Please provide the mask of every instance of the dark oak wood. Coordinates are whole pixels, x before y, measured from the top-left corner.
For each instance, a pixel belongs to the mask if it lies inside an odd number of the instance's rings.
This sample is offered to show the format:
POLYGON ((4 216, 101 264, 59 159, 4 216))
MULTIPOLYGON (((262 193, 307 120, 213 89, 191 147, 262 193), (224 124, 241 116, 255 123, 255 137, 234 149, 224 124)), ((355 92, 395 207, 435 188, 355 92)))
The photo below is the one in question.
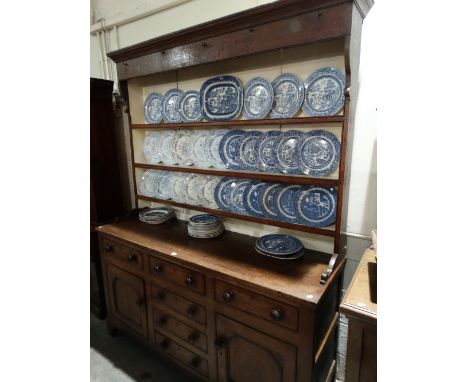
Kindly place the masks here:
POLYGON ((158 165, 138 163, 134 163, 133 167, 138 168, 153 169, 163 171, 169 171, 219 176, 224 177, 236 177, 250 179, 256 179, 274 182, 285 183, 291 183, 309 185, 325 185, 335 187, 339 185, 339 179, 318 178, 305 176, 295 176, 280 174, 250 172, 227 170, 207 169, 192 167, 171 166, 163 165, 158 165))
POLYGON ((320 235, 334 237, 335 235, 335 229, 333 225, 331 229, 311 227, 273 220, 269 219, 255 217, 247 215, 242 215, 217 209, 212 209, 200 206, 195 206, 183 203, 176 202, 172 200, 166 200, 138 195, 137 198, 142 200, 146 200, 175 206, 214 214, 252 222, 291 229, 305 232, 318 234, 320 235))
POLYGON ((204 121, 198 122, 185 122, 175 125, 171 123, 147 124, 132 124, 131 129, 173 129, 176 125, 179 128, 214 128, 221 127, 225 128, 230 127, 251 126, 264 127, 268 127, 268 125, 279 125, 302 124, 315 124, 338 123, 342 123, 344 120, 344 116, 337 115, 339 116, 319 117, 306 117, 282 119, 268 119, 246 120, 237 120, 218 122, 217 121, 213 122, 204 121))

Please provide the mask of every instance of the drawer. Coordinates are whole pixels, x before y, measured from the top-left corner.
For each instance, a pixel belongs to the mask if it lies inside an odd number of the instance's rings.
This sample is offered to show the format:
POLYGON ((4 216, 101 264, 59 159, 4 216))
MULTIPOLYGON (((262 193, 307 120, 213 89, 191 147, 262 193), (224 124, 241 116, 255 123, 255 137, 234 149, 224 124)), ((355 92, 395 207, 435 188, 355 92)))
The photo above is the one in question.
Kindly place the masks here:
POLYGON ((298 314, 297 308, 277 301, 262 295, 257 294, 251 291, 216 280, 215 281, 215 297, 218 302, 224 304, 277 324, 292 330, 297 330, 298 314))
POLYGON ((206 326, 206 309, 201 305, 186 299, 156 285, 152 284, 150 290, 151 296, 151 300, 156 303, 155 307, 158 305, 169 309, 206 326))
POLYGON ((186 288, 189 290, 197 292, 203 295, 205 294, 205 278, 202 274, 176 264, 162 260, 156 257, 150 256, 150 272, 156 279, 177 284, 186 288))
POLYGON ((174 335, 193 346, 207 353, 207 339, 204 333, 178 320, 168 313, 157 308, 153 308, 153 324, 155 328, 158 328, 163 331, 166 331, 174 335))
POLYGON ((130 269, 136 269, 143 270, 143 255, 139 251, 132 248, 104 238, 103 243, 103 248, 106 259, 111 259, 116 260, 122 264, 125 268, 130 269))
POLYGON ((174 341, 166 337, 157 331, 155 331, 155 342, 158 349, 162 352, 172 357, 186 366, 192 369, 196 372, 204 376, 204 377, 208 377, 208 363, 206 359, 200 357, 184 347, 180 345, 174 341))

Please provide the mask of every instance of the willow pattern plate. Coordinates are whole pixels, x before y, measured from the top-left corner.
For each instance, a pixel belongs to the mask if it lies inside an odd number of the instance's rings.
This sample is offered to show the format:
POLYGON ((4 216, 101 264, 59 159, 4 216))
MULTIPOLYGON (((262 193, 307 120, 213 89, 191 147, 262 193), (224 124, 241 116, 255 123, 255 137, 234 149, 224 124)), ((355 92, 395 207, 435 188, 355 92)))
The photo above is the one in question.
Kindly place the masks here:
POLYGON ((229 168, 237 170, 240 169, 239 157, 240 141, 244 136, 245 132, 241 130, 231 130, 223 136, 220 142, 219 147, 219 155, 223 163, 229 168))
POLYGON ((260 206, 265 217, 270 219, 279 220, 279 213, 276 208, 276 203, 275 199, 276 199, 278 193, 282 186, 281 184, 269 184, 264 186, 260 194, 260 206))
POLYGON ((276 172, 280 172, 280 170, 276 153, 276 139, 283 134, 279 131, 269 131, 265 132, 259 141, 259 169, 263 171, 275 173, 276 172))
POLYGON ((282 256, 293 255, 304 249, 302 242, 296 238, 292 236, 283 234, 271 234, 260 237, 256 242, 256 248, 265 253, 273 255, 282 256))
POLYGON ((175 158, 178 164, 184 166, 189 166, 193 164, 193 161, 191 155, 191 150, 192 138, 193 132, 189 130, 180 130, 176 132, 176 136, 173 142, 173 153, 175 154, 175 158))
POLYGON ((305 82, 305 98, 303 106, 303 109, 306 114, 310 116, 331 116, 337 113, 343 107, 345 98, 344 95, 345 81, 345 77, 338 69, 331 67, 325 67, 316 71, 307 78, 305 82))
POLYGON ((158 180, 157 188, 158 192, 158 197, 162 199, 170 199, 172 195, 172 173, 166 172, 162 172, 160 177, 159 175, 158 180))
POLYGON ((260 140, 263 134, 258 131, 250 131, 246 132, 240 141, 239 150, 239 160, 240 168, 245 169, 252 171, 258 171, 259 163, 259 146, 260 140))
POLYGON ((299 185, 288 185, 282 187, 278 192, 278 194, 275 200, 276 208, 279 214, 280 219, 292 223, 298 223, 296 215, 296 195, 297 191, 301 188, 299 185))
POLYGON ((262 211, 260 203, 260 195, 263 188, 268 183, 259 181, 250 181, 249 185, 245 190, 243 196, 243 203, 246 210, 249 215, 253 216, 260 217, 264 218, 265 217, 262 211))
POLYGON ((207 176, 201 190, 203 198, 203 206, 214 209, 218 208, 215 198, 215 194, 214 194, 216 186, 220 181, 222 177, 212 176, 207 176))
POLYGON ((195 165, 196 166, 206 168, 210 166, 210 162, 206 152, 206 148, 210 132, 205 130, 201 130, 193 133, 190 148, 191 156, 195 165))
POLYGON ((207 158, 209 162, 211 167, 218 168, 226 168, 226 166, 221 159, 220 154, 220 143, 225 134, 230 130, 227 129, 219 129, 209 134, 209 135, 206 141, 205 152, 207 158))
POLYGON ((180 114, 183 120, 187 122, 195 122, 201 120, 201 111, 200 98, 199 91, 191 90, 184 93, 181 97, 179 104, 179 108, 180 114))
POLYGON ((172 187, 171 198, 175 201, 181 203, 185 203, 186 201, 186 196, 184 188, 184 185, 185 179, 190 175, 186 173, 177 173, 179 174, 174 174, 171 178, 171 183, 172 187))
POLYGON ((164 96, 163 103, 163 117, 165 122, 170 123, 179 123, 183 120, 181 114, 179 111, 179 107, 180 99, 183 93, 182 90, 174 88, 167 91, 164 96))
POLYGON ((162 119, 163 97, 160 93, 155 92, 150 94, 149 94, 145 100, 144 105, 144 116, 146 124, 154 124, 159 123, 162 119))
POLYGON ((327 176, 337 169, 340 159, 340 143, 336 136, 328 131, 320 130, 316 130, 305 134, 303 139, 298 147, 299 159, 301 171, 305 174, 317 177, 327 176))
POLYGON ((305 133, 295 130, 289 130, 291 131, 284 132, 282 136, 278 136, 275 145, 278 163, 278 167, 280 168, 283 173, 292 174, 301 174, 300 165, 300 161, 298 148, 304 138, 305 133))
POLYGON ((159 154, 160 132, 154 131, 150 131, 146 133, 143 145, 143 150, 144 156, 147 162, 151 164, 155 164, 160 162, 161 158, 159 154))
POLYGON ((271 113, 270 114, 271 118, 290 118, 295 115, 302 105, 304 98, 304 86, 301 80, 293 74, 286 73, 277 77, 272 83, 274 94, 274 99, 271 113))
POLYGON ((184 181, 184 187, 188 203, 194 205, 203 205, 203 197, 200 191, 202 187, 205 180, 204 176, 194 174, 190 174, 184 181))
POLYGON ((215 188, 214 195, 216 203, 220 209, 227 211, 231 211, 229 200, 228 195, 229 197, 229 191, 235 186, 236 178, 224 177, 218 183, 215 188))
POLYGON ((248 82, 244 88, 244 107, 243 112, 246 119, 262 119, 266 117, 270 111, 273 103, 273 88, 270 82, 263 78, 259 77, 255 77, 248 82))
POLYGON ((144 196, 153 197, 157 196, 157 189, 156 178, 160 171, 154 170, 145 170, 142 175, 140 179, 138 190, 139 194, 144 196))
POLYGON ((161 132, 159 150, 159 154, 163 163, 167 164, 172 165, 177 163, 174 153, 173 148, 174 142, 176 135, 175 131, 169 130, 161 132))
POLYGON ((333 223, 336 217, 337 195, 337 191, 333 188, 328 188, 316 186, 311 187, 306 187, 296 192, 296 215, 298 219, 302 224, 315 227, 324 227, 333 223))
POLYGON ((247 211, 244 205, 243 200, 244 193, 250 182, 249 180, 242 180, 237 181, 235 185, 230 192, 228 197, 230 206, 232 211, 239 214, 246 214, 247 211))
POLYGON ((208 121, 219 121, 234 120, 240 115, 243 104, 243 93, 241 81, 236 77, 229 75, 225 75, 223 76, 213 77, 204 82, 201 87, 200 93, 202 112, 203 117, 208 121))

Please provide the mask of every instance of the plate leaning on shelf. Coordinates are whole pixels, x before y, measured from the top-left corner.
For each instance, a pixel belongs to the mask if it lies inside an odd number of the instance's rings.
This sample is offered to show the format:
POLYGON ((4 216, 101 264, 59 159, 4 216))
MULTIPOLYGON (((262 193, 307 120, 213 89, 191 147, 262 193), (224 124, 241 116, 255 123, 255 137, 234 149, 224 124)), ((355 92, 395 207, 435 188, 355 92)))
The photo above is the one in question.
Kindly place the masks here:
POLYGON ((183 93, 182 90, 174 88, 167 91, 164 96, 163 103, 163 107, 162 109, 164 121, 168 123, 179 123, 183 120, 179 109, 180 99, 183 93))
POLYGON ((159 123, 162 119, 163 96, 159 93, 155 92, 150 94, 149 94, 145 100, 144 105, 144 116, 146 124, 154 124, 159 123))
POLYGON ((244 88, 244 103, 243 112, 246 119, 262 119, 266 117, 270 111, 273 104, 273 88, 270 82, 263 78, 259 77, 255 77, 248 82, 244 88))
POLYGON ((249 184, 246 188, 243 195, 243 203, 247 213, 253 216, 264 218, 265 217, 263 213, 260 205, 260 201, 259 197, 264 186, 268 183, 260 181, 254 180, 249 182, 249 184))
POLYGON ((161 162, 161 157, 159 153, 160 136, 160 132, 156 131, 148 131, 145 136, 143 146, 143 150, 144 156, 147 162, 151 164, 155 164, 161 162))
POLYGON ((205 154, 208 160, 210 166, 216 168, 226 168, 226 166, 222 160, 220 156, 220 152, 219 147, 220 147, 220 143, 225 134, 230 130, 226 129, 216 129, 218 130, 211 131, 206 141, 205 150, 205 154))
POLYGON ((243 103, 243 91, 241 81, 236 77, 229 75, 225 75, 223 76, 213 77, 203 83, 200 90, 200 94, 202 113, 203 117, 208 121, 224 121, 236 119, 241 114, 243 103))
POLYGON ((298 147, 299 159, 299 163, 302 173, 316 177, 321 177, 330 175, 338 167, 340 159, 340 142, 334 134, 324 130, 316 130, 306 133, 304 136, 298 147))
POLYGON ((185 122, 195 122, 201 120, 201 113, 200 98, 199 91, 191 90, 186 92, 181 96, 179 104, 179 111, 182 118, 185 122))
POLYGON ((208 138, 211 132, 207 130, 200 130, 194 132, 191 139, 190 148, 191 157, 195 166, 206 168, 210 166, 210 162, 206 151, 206 147, 208 143, 208 138))
POLYGON ((305 225, 316 227, 324 227, 333 223, 336 218, 337 196, 337 191, 333 188, 329 188, 317 186, 313 186, 311 187, 304 187, 297 191, 296 196, 296 201, 295 205, 298 221, 305 225))
POLYGON ((293 74, 287 73, 279 76, 272 82, 274 98, 272 109, 270 114, 271 118, 291 118, 296 114, 302 105, 304 98, 304 86, 301 80, 293 74))
POLYGON ((259 141, 258 151, 259 155, 259 169, 263 171, 275 173, 276 172, 280 172, 278 161, 276 155, 276 149, 275 145, 276 143, 276 139, 283 134, 279 131, 268 131, 263 134, 259 141))
POLYGON ((258 131, 249 131, 244 134, 240 141, 239 148, 239 160, 240 168, 243 169, 253 171, 258 171, 259 163, 259 142, 263 134, 258 131))
POLYGON ((241 130, 231 130, 223 136, 219 144, 219 155, 222 161, 226 167, 236 170, 240 169, 239 149, 241 140, 244 136, 245 132, 241 130))
POLYGON ((338 69, 331 67, 326 67, 318 70, 311 74, 305 81, 305 97, 303 105, 304 112, 309 116, 331 116, 336 114, 343 107, 345 99, 344 95, 345 81, 345 77, 338 69))
POLYGON ((276 149, 276 157, 278 162, 278 166, 281 171, 288 174, 300 174, 301 172, 299 159, 300 155, 299 154, 298 147, 300 147, 301 143, 304 138, 305 133, 295 130, 290 130, 278 136, 276 140, 274 145, 274 149, 276 149))
POLYGON ((174 154, 173 148, 174 142, 176 135, 175 131, 169 130, 161 132, 160 138, 160 142, 158 147, 159 149, 159 153, 161 160, 164 164, 173 165, 177 163, 177 160, 174 154))
POLYGON ((277 212, 278 211, 280 219, 284 221, 292 223, 297 224, 298 222, 295 212, 296 200, 296 195, 297 191, 302 187, 294 184, 292 185, 286 185, 279 190, 274 201, 277 212))
POLYGON ((176 134, 175 138, 173 142, 173 148, 172 146, 173 153, 178 164, 182 166, 189 166, 193 164, 192 155, 192 151, 191 149, 193 132, 190 130, 178 130, 176 134))

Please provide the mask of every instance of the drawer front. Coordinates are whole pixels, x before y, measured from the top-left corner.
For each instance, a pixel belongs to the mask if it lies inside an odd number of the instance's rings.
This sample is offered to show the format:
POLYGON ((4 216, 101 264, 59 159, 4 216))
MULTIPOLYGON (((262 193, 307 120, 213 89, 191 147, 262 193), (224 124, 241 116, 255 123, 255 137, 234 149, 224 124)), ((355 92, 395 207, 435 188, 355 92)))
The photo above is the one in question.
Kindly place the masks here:
POLYGON ((112 259, 116 260, 127 269, 136 269, 143 270, 143 255, 138 251, 132 248, 104 238, 103 243, 103 248, 106 259, 112 259))
POLYGON ((235 286, 216 280, 215 283, 215 297, 218 302, 235 308, 251 314, 274 323, 295 331, 297 330, 298 314, 297 308, 277 301, 242 288, 235 286))
POLYGON ((151 300, 157 304, 180 314, 204 325, 206 325, 206 309, 201 305, 193 302, 175 294, 167 290, 156 285, 152 284, 150 294, 151 292, 151 300))
POLYGON ((156 345, 160 351, 164 353, 169 355, 174 358, 178 361, 205 377, 208 377, 208 363, 206 359, 200 357, 189 350, 180 345, 174 341, 166 337, 157 331, 155 331, 155 339, 156 345))
POLYGON ((153 323, 154 327, 168 332, 176 336, 182 340, 199 349, 207 353, 207 340, 206 335, 202 332, 178 320, 169 314, 157 308, 153 308, 153 323))
POLYGON ((156 257, 150 256, 150 273, 158 280, 168 281, 184 287, 188 290, 194 291, 204 295, 205 293, 205 278, 203 274, 194 271, 176 264, 162 260, 156 257))

